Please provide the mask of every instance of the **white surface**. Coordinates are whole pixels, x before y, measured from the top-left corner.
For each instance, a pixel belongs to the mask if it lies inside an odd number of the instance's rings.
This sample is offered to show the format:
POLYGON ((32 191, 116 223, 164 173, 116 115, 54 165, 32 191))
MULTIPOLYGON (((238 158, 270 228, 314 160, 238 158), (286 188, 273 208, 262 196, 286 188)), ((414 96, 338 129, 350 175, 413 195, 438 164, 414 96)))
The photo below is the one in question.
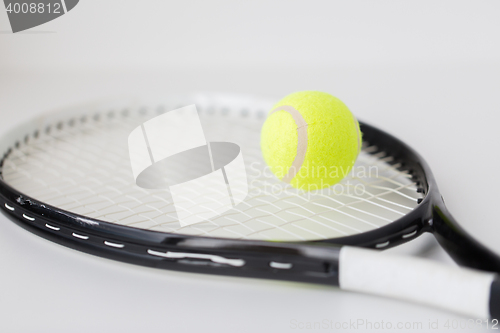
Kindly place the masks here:
MULTIPOLYGON (((160 0, 148 0, 139 3, 133 0, 82 0, 73 10, 57 19, 18 35, 4 35, 0 62, 22 70, 44 68, 58 70, 78 67, 84 70, 101 70, 130 68, 154 70, 180 68, 190 70, 212 68, 243 67, 290 68, 303 67, 330 68, 334 66, 349 67, 383 65, 410 65, 418 63, 460 64, 465 61, 496 61, 500 56, 498 37, 500 26, 498 18, 500 3, 494 0, 474 2, 461 0, 429 1, 366 0, 344 1, 273 1, 257 0, 243 3, 226 0, 188 0, 181 3, 173 3, 160 0), (55 33, 31 35, 35 30, 55 33)), ((5 11, 0 9, 0 30, 10 31, 5 11)))
POLYGON ((383 254, 376 251, 345 246, 340 251, 339 282, 342 290, 366 293, 412 301, 456 312, 470 318, 481 318, 486 319, 490 317, 489 306, 491 284, 495 277, 494 273, 485 273, 458 267, 450 267, 420 258, 411 258, 407 256, 383 254))
MULTIPOLYGON (((161 1, 117 1, 82 1, 67 15, 23 34, 0 33, 0 129, 2 133, 13 125, 42 111, 116 94, 215 91, 258 95, 276 100, 293 91, 312 89, 327 91, 342 99, 359 118, 389 131, 419 151, 432 167, 450 211, 467 230, 499 253, 498 190, 500 186, 498 145, 500 55, 498 1, 466 2, 371 2, 315 3, 309 7, 302 3, 185 3, 182 7, 161 1)), ((346 323, 359 320, 375 322, 421 322, 423 327, 436 322, 443 331, 446 321, 466 319, 433 308, 372 296, 344 292, 334 288, 291 283, 187 274, 143 268, 94 257, 53 244, 27 232, 0 215, 1 314, 0 330, 8 332, 86 332, 90 331, 151 332, 276 332, 303 331, 308 323, 346 323)), ((0 30, 8 30, 5 12, 0 8, 0 30)), ((450 263, 441 250, 431 255, 450 263)), ((342 331, 363 331, 362 327, 347 327, 342 331)))

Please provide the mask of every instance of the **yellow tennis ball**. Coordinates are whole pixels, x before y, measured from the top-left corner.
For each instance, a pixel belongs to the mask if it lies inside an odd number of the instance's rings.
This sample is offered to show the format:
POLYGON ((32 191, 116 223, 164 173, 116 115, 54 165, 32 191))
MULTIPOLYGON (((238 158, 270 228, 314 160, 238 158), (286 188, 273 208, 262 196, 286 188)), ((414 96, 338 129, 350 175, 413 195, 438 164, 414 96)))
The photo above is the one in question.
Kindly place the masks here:
POLYGON ((276 177, 296 188, 307 191, 329 187, 337 183, 350 172, 361 149, 361 133, 359 127, 359 123, 344 103, 332 95, 323 92, 313 91, 304 91, 290 94, 277 103, 269 113, 261 132, 261 147, 264 159, 267 164, 276 177))

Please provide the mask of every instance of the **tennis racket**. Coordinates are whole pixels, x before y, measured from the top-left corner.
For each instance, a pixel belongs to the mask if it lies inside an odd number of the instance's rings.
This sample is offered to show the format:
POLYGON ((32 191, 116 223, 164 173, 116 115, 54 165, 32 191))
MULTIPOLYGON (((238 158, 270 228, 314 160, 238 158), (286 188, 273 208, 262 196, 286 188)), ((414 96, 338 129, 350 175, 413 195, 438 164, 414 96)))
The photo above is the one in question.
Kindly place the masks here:
MULTIPOLYGON (((363 147, 352 173, 335 187, 303 193, 278 180, 267 171, 260 153, 260 130, 267 113, 253 106, 218 103, 198 103, 198 113, 208 141, 231 142, 240 146, 246 169, 249 191, 245 200, 227 211, 197 223, 186 225, 180 224, 168 189, 143 188, 136 185, 131 169, 127 139, 132 130, 146 121, 166 112, 198 101, 186 100, 181 103, 127 104, 123 106, 86 106, 43 115, 12 130, 0 140, 1 165, 0 204, 5 214, 22 227, 40 236, 68 247, 102 257, 140 265, 188 272, 287 280, 338 286, 342 289, 404 299, 450 310, 475 318, 498 318, 500 314, 500 283, 495 274, 500 272, 500 258, 467 234, 447 211, 429 167, 419 154, 398 139, 366 123, 361 123, 363 147), (384 254, 371 249, 386 249, 412 240, 430 231, 455 261, 466 268, 448 267, 422 259, 384 254)), ((196 215, 199 201, 190 209, 196 215)))

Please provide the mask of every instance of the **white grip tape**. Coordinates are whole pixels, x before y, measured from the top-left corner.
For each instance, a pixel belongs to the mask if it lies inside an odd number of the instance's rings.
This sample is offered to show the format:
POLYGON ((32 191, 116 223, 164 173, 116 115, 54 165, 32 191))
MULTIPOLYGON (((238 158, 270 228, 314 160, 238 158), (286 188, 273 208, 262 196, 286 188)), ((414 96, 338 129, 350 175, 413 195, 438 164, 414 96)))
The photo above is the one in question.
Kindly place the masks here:
POLYGON ((495 275, 491 273, 485 273, 459 267, 447 266, 434 262, 418 258, 385 254, 377 251, 345 246, 341 249, 339 263, 339 284, 341 289, 346 290, 367 293, 417 302, 449 310, 466 315, 472 318, 489 318, 489 307, 490 287, 495 275))

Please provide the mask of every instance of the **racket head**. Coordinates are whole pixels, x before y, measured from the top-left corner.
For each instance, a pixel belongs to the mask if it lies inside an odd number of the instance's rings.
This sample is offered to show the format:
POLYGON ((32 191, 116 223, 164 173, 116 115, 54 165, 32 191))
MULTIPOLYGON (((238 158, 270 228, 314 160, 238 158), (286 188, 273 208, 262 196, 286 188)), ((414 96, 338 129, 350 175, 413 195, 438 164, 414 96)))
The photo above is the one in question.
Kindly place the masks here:
MULTIPOLYGON (((102 136, 111 130, 106 125, 127 122, 128 126, 119 129, 123 139, 130 129, 144 121, 168 111, 194 102, 199 105, 200 117, 207 136, 215 135, 221 127, 233 126, 233 135, 221 140, 240 143, 247 167, 260 158, 258 134, 266 114, 262 106, 223 105, 224 103, 201 103, 197 100, 186 100, 181 103, 141 103, 119 106, 97 105, 71 109, 42 116, 11 131, 0 142, 0 150, 3 154, 0 193, 4 212, 21 226, 41 236, 70 247, 101 256, 143 265, 193 271, 209 271, 217 265, 217 271, 227 274, 260 276, 268 273, 257 271, 261 262, 256 259, 266 253, 266 266, 271 262, 293 262, 295 267, 308 266, 307 259, 315 258, 314 266, 326 257, 334 260, 331 253, 316 246, 330 244, 327 249, 337 248, 343 244, 377 248, 388 248, 410 241, 429 229, 429 222, 432 218, 432 206, 440 201, 440 196, 429 168, 420 156, 403 142, 372 126, 361 122, 364 146, 360 159, 361 163, 379 163, 408 183, 401 184, 410 192, 404 194, 414 200, 414 207, 406 206, 395 215, 392 211, 388 222, 345 235, 332 232, 326 237, 259 237, 223 237, 226 235, 186 232, 177 229, 172 232, 162 229, 119 224, 115 221, 80 213, 71 207, 65 209, 60 201, 44 200, 41 193, 23 188, 30 176, 15 170, 28 164, 16 164, 14 160, 20 161, 31 158, 39 147, 48 144, 42 140, 65 141, 74 133, 89 133, 89 128, 99 127, 102 136), (243 259, 246 268, 251 267, 254 262, 256 270, 247 269, 244 273, 235 271, 233 266, 216 258, 169 258, 158 254, 181 250, 185 253, 193 252, 218 256, 228 259, 243 259), (252 124, 247 133, 253 140, 241 135, 244 131, 238 124, 252 124)), ((294 199, 305 195, 312 202, 318 198, 324 199, 325 193, 301 194, 290 190, 294 199)), ((313 269, 329 275, 323 262, 313 269)), ((125 165, 120 177, 131 177, 131 170, 124 170, 130 165, 125 165)), ((100 149, 110 154, 115 153, 112 147, 105 145, 100 149)), ((365 198, 359 198, 362 204, 373 205, 365 198)), ((263 182, 280 182, 268 176, 263 182)), ((78 165, 80 156, 72 156, 78 165)), ((311 216, 316 217, 319 213, 312 211, 311 216)), ((250 189, 250 200, 255 199, 250 189)), ((329 215, 321 222, 331 220, 329 215)), ((389 191, 397 191, 399 185, 389 191)), ((71 170, 65 165, 62 170, 71 170)), ((67 185, 57 190, 68 189, 67 185)), ((338 194, 329 192, 330 197, 338 194)))

